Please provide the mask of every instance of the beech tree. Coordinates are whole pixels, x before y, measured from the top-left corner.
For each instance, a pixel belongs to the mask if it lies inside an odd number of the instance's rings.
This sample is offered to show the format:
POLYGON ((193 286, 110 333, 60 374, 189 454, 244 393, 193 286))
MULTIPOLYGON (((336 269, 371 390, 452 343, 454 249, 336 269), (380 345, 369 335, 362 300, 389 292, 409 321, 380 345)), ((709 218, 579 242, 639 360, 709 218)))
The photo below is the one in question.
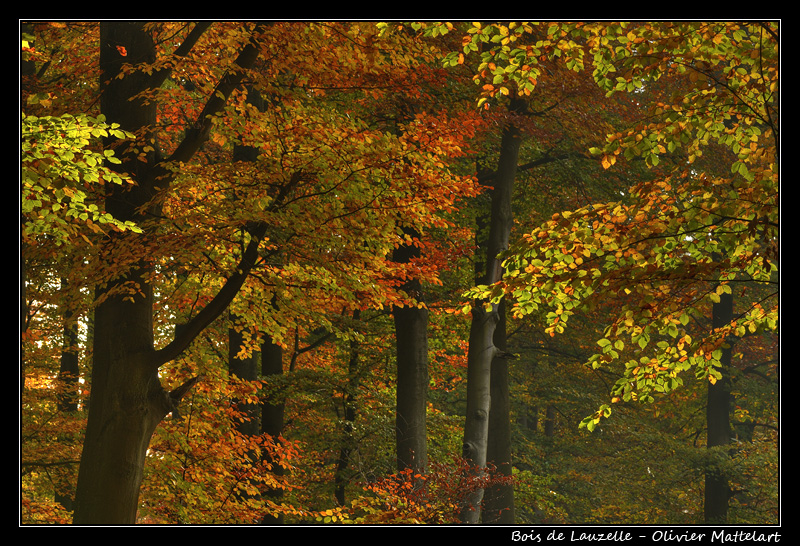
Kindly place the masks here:
MULTIPOLYGON (((469 341, 467 388, 467 404, 463 454, 467 461, 479 468, 486 467, 489 429, 489 416, 491 404, 491 381, 493 361, 502 357, 494 343, 494 337, 498 322, 502 320, 500 316, 500 302, 494 302, 487 308, 486 301, 479 301, 471 307, 472 319, 469 341)), ((501 280, 503 272, 498 256, 508 248, 513 219, 511 213, 511 198, 522 138, 512 121, 504 130, 502 139, 498 169, 493 184, 489 230, 485 263, 485 271, 482 278, 483 284, 492 284, 501 280)), ((483 491, 479 488, 468 500, 469 504, 463 509, 462 520, 468 523, 476 523, 479 519, 483 491)), ((523 108, 521 103, 517 108, 523 108)))
MULTIPOLYGON (((145 453, 152 433, 163 417, 175 409, 191 383, 187 383, 172 392, 165 391, 158 378, 159 367, 179 354, 202 329, 223 312, 238 290, 253 263, 263 230, 257 230, 236 271, 232 273, 223 288, 204 310, 187 323, 173 342, 158 350, 154 345, 152 326, 153 289, 150 279, 152 267, 143 256, 135 257, 120 277, 98 289, 93 354, 91 402, 76 494, 75 524, 131 523, 135 521, 145 453)), ((137 136, 137 141, 123 144, 120 152, 122 172, 129 172, 137 182, 136 189, 127 192, 115 191, 106 201, 108 210, 114 217, 138 223, 160 214, 159 207, 151 202, 157 193, 166 189, 174 176, 165 165, 189 161, 207 137, 211 127, 211 117, 222 109, 228 96, 240 85, 245 70, 253 65, 258 53, 255 44, 245 42, 229 73, 218 82, 216 94, 212 96, 183 142, 166 161, 159 156, 155 147, 156 103, 145 97, 159 88, 171 71, 167 68, 141 70, 156 61, 156 44, 142 23, 109 22, 100 25, 101 110, 106 117, 137 136), (123 73, 126 66, 134 67, 132 74, 123 73)), ((188 54, 208 25, 197 25, 176 53, 178 57, 188 54)), ((122 238, 111 236, 103 252, 111 262, 116 259, 115 245, 124 243, 122 238)))

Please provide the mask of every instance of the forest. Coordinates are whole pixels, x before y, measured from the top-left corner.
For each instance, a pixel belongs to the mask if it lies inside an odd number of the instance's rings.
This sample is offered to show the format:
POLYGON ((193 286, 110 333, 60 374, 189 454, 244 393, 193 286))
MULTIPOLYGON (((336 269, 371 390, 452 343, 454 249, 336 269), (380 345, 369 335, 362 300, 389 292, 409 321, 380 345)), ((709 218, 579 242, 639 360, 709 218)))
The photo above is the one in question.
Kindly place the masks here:
POLYGON ((364 20, 78 21, 20 20, 19 441, 19 525, 40 525, 741 525, 780 526, 779 21, 444 21, 364 20))

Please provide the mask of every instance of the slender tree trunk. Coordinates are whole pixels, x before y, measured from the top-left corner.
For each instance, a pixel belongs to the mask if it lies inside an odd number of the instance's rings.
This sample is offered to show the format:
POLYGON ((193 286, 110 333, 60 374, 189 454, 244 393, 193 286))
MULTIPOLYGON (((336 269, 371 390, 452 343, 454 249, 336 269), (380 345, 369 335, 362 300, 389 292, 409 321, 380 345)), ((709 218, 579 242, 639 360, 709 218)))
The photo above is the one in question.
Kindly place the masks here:
MULTIPOLYGON (((285 401, 282 393, 261 400, 260 407, 253 409, 260 412, 258 426, 248 433, 255 434, 268 434, 277 447, 283 430, 285 401)), ((274 342, 272 336, 266 333, 260 347, 261 365, 261 375, 265 378, 283 375, 283 350, 281 346, 274 342)), ((258 157, 258 149, 251 146, 234 145, 233 161, 256 162, 258 157)), ((261 111, 265 111, 265 102, 259 91, 251 86, 247 86, 247 101, 261 111)), ((262 459, 276 476, 283 476, 283 467, 276 463, 273 456, 267 452, 263 452, 262 459)), ((265 514, 259 522, 263 525, 276 525, 283 524, 284 518, 283 514, 265 514)), ((279 488, 269 490, 264 493, 264 497, 278 503, 283 496, 283 490, 279 488)), ((257 372, 254 361, 253 380, 257 379, 257 372)), ((277 309, 272 301, 270 304, 273 310, 277 309)))
MULTIPOLYGON (((494 344, 494 333, 499 320, 498 305, 485 302, 476 302, 473 306, 468 352, 467 391, 467 405, 463 447, 463 456, 470 465, 480 469, 486 467, 491 399, 491 366, 499 351, 494 344)), ((511 204, 511 198, 521 142, 521 133, 511 122, 503 131, 498 169, 493 182, 491 213, 483 284, 489 285, 501 280, 503 273, 498 254, 507 249, 513 222, 511 204)), ((477 488, 469 492, 461 511, 461 521, 467 523, 479 523, 481 514, 481 505, 484 494, 483 489, 477 488)), ((514 111, 523 106, 521 102, 513 106, 514 111)))
MULTIPOLYGON (((707 397, 707 448, 711 449, 730 444, 732 433, 730 418, 732 396, 730 374, 732 349, 730 345, 722 349, 721 366, 722 379, 713 384, 709 383, 707 397)), ((704 520, 706 524, 727 524, 728 505, 731 494, 728 477, 724 468, 728 453, 718 452, 706 468, 705 480, 704 520)), ((721 294, 719 303, 714 303, 712 322, 714 328, 722 327, 733 321, 733 294, 721 294)))
POLYGON ((549 438, 553 437, 555 432, 556 418, 556 408, 551 404, 546 407, 545 421, 544 424, 544 432, 545 436, 549 438))
MULTIPOLYGON (((19 262, 20 327, 20 338, 24 335, 27 329, 28 311, 26 289, 26 245, 24 241, 20 243, 19 262)), ((24 56, 20 60, 21 94, 24 100, 26 94, 30 92, 26 87, 26 80, 33 77, 36 72, 36 67, 35 62, 24 56)), ((25 344, 21 340, 20 347, 19 378, 19 384, 20 402, 25 388, 26 366, 25 344)), ((33 25, 29 23, 21 23, 20 28, 21 33, 29 35, 33 34, 33 25)), ((20 214, 21 228, 25 218, 20 214)))
MULTIPOLYGON (((19 268, 20 317, 20 338, 22 339, 27 329, 28 311, 27 305, 26 284, 25 249, 23 244, 20 253, 19 268)), ((19 370, 20 374, 19 385, 19 391, 20 395, 24 394, 26 371, 25 343, 20 342, 20 355, 19 370)))
MULTIPOLYGON (((77 412, 79 407, 79 346, 78 323, 73 310, 66 309, 63 314, 63 338, 58 379, 57 404, 59 412, 71 414, 77 412)), ((55 478, 56 484, 55 500, 70 511, 74 509, 74 491, 71 485, 75 470, 72 466, 63 472, 59 472, 55 478)), ((66 288, 67 280, 61 279, 62 290, 66 288)), ((64 441, 74 442, 72 438, 64 441)))
MULTIPOLYGON (((487 460, 488 428, 488 416, 490 409, 490 386, 491 364, 495 350, 492 341, 492 336, 497 320, 496 310, 492 309, 488 311, 478 304, 472 310, 472 323, 469 339, 467 379, 467 405, 462 454, 466 462, 479 470, 485 468, 487 460)), ((484 492, 481 487, 470 491, 461 510, 461 521, 465 523, 476 523, 480 522, 481 506, 484 492)))
MULTIPOLYGON (((258 379, 259 369, 259 356, 254 350, 249 356, 239 357, 238 355, 245 342, 245 336, 243 328, 247 328, 246 324, 237 326, 238 316, 231 314, 228 333, 229 343, 229 370, 234 376, 247 381, 254 381, 258 379)), ((237 427, 240 432, 246 435, 253 436, 259 435, 261 431, 261 408, 256 404, 239 405, 247 419, 237 427)), ((254 147, 235 144, 233 148, 232 156, 233 162, 256 162, 259 151, 254 147)), ((263 102, 255 91, 248 89, 247 99, 249 104, 254 104, 258 109, 263 110, 263 102)), ((245 248, 245 234, 243 229, 241 248, 245 248)), ((232 197, 234 201, 239 200, 234 191, 232 197)))
MULTIPOLYGON (((507 358, 495 357, 492 362, 491 375, 489 427, 489 439, 487 449, 487 461, 495 466, 494 475, 503 478, 510 478, 512 474, 511 453, 511 435, 509 381, 508 373, 509 365, 507 358)), ((483 522, 497 524, 514 524, 514 504, 513 485, 507 481, 493 484, 487 489, 484 501, 483 522)), ((493 336, 495 346, 501 351, 507 352, 505 303, 501 302, 499 312, 499 320, 493 336)))
MULTIPOLYGON (((403 307, 394 306, 393 312, 396 338, 397 361, 396 454, 398 471, 410 468, 417 473, 423 473, 427 465, 427 436, 426 432, 427 400, 429 378, 428 371, 428 310, 410 305, 403 307)), ((400 263, 408 263, 412 258, 420 255, 419 247, 411 245, 403 245, 394 252, 393 259, 400 263)), ((419 280, 411 280, 404 288, 405 292, 417 301, 423 302, 421 287, 419 280)), ((412 237, 419 236, 414 232, 408 232, 412 237)))
MULTIPOLYGON (((359 371, 360 349, 358 341, 354 339, 350 341, 350 353, 348 361, 348 382, 344 393, 343 410, 343 433, 339 455, 337 459, 334 480, 335 498, 340 507, 346 504, 345 492, 349 480, 346 474, 351 462, 352 456, 356 451, 357 447, 354 435, 354 426, 357 416, 357 396, 359 385, 359 371)), ((360 312, 356 311, 353 317, 356 323, 360 318, 360 312)))
MULTIPOLYGON (((78 350, 79 341, 77 320, 72 310, 66 309, 63 314, 63 337, 62 350, 60 358, 58 405, 59 411, 66 412, 75 412, 78 408, 79 355, 78 350)), ((62 289, 66 288, 67 280, 61 279, 62 289)))

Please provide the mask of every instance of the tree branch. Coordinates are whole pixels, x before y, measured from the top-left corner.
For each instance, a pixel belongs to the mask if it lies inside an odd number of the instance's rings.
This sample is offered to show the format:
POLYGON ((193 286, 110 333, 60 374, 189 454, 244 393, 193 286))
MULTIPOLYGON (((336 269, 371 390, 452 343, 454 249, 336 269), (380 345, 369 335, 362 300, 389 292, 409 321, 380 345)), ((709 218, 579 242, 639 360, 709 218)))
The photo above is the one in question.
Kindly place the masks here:
POLYGON ((258 258, 258 248, 267 230, 267 224, 261 224, 252 230, 251 238, 235 270, 212 300, 205 305, 189 322, 184 325, 171 343, 154 353, 154 364, 157 368, 179 356, 201 332, 225 311, 244 283, 250 271, 254 266, 258 258))
POLYGON ((167 162, 187 162, 207 139, 213 125, 213 116, 222 110, 232 92, 242 84, 246 70, 252 67, 258 57, 259 51, 256 41, 258 36, 267 24, 259 24, 254 29, 250 41, 242 50, 234 63, 234 67, 228 70, 224 77, 220 80, 191 128, 187 129, 186 136, 167 160, 167 162))
MULTIPOLYGON (((191 50, 205 32, 212 24, 209 20, 196 23, 185 39, 177 49, 172 53, 176 57, 184 57, 188 55, 191 50)), ((172 72, 172 64, 170 67, 159 70, 154 75, 154 82, 153 87, 159 87, 172 72)))

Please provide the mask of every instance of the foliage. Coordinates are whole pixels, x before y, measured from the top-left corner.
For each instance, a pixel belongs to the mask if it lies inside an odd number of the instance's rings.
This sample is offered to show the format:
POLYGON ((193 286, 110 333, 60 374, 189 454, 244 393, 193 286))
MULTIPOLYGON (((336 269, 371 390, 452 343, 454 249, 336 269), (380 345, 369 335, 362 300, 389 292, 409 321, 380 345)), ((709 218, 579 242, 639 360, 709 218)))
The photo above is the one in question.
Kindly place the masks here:
POLYGON ((296 515, 304 513, 289 506, 265 505, 260 494, 270 489, 292 487, 279 474, 273 465, 290 468, 298 455, 296 447, 282 439, 272 439, 268 435, 250 436, 237 431, 236 425, 246 418, 237 407, 223 402, 234 399, 243 404, 258 398, 253 386, 233 378, 205 375, 185 411, 164 422, 150 448, 149 478, 142 489, 143 502, 139 517, 145 523, 221 524, 244 524, 258 522, 266 511, 296 515), (267 463, 267 453, 273 462, 267 463))
POLYGON ((87 192, 103 183, 123 184, 131 182, 108 168, 107 163, 119 163, 112 150, 95 151, 92 146, 101 138, 111 135, 121 138, 126 134, 113 124, 106 124, 102 117, 97 119, 81 114, 74 116, 68 115, 39 117, 22 114, 21 165, 21 211, 23 215, 22 237, 27 240, 46 234, 57 247, 76 235, 77 224, 86 226, 97 232, 102 232, 104 225, 113 228, 139 230, 130 222, 117 220, 98 206, 96 197, 87 192))
MULTIPOLYGON (((624 303, 598 343, 600 350, 588 361, 597 368, 622 359, 625 371, 612 390, 612 401, 653 400, 653 394, 670 392, 682 384, 681 373, 690 370, 714 383, 719 378, 720 349, 734 337, 776 330, 778 317, 777 288, 754 302, 732 322, 709 334, 688 332, 688 323, 708 315, 708 302, 715 302, 738 281, 777 286, 778 179, 774 96, 777 84, 777 44, 771 27, 693 24, 639 25, 622 34, 627 25, 577 25, 573 31, 550 25, 550 35, 583 37, 592 55, 597 83, 606 91, 648 92, 646 82, 676 78, 690 72, 689 85, 674 92, 669 102, 655 101, 648 121, 622 133, 610 134, 606 146, 594 150, 608 169, 620 153, 629 160, 641 156, 651 167, 659 166, 661 156, 681 147, 685 161, 652 180, 634 184, 622 201, 589 204, 576 210, 559 212, 510 248, 505 262, 509 275, 494 287, 479 287, 469 294, 497 299, 507 294, 514 298, 514 314, 522 317, 543 309, 551 335, 564 332, 568 318, 589 300, 614 296, 624 303), (730 169, 724 172, 695 160, 711 145, 718 156, 728 158, 730 169), (640 354, 646 349, 654 349, 654 356, 640 354), (610 73, 622 74, 613 81, 610 73)), ((606 403, 582 423, 591 429, 612 410, 606 403)))
POLYGON ((26 381, 27 388, 22 397, 21 413, 24 417, 20 425, 21 438, 20 451, 20 477, 21 491, 20 522, 24 524, 64 524, 71 522, 71 509, 68 501, 75 486, 75 469, 79 459, 85 419, 79 415, 72 415, 59 410, 55 399, 58 393, 58 386, 53 379, 36 370, 27 374, 26 381))
POLYGON ((464 501, 473 489, 484 489, 494 484, 508 482, 511 478, 498 478, 491 468, 477 480, 473 477, 478 473, 463 459, 456 459, 449 464, 434 462, 425 474, 417 474, 411 469, 406 469, 364 486, 368 494, 353 501, 351 508, 351 523, 379 524, 454 524, 459 522, 459 514, 464 501))
MULTIPOLYGON (((68 524, 91 381, 92 293, 142 259, 152 268, 155 349, 168 345, 234 272, 245 247, 263 232, 257 261, 230 307, 158 374, 167 391, 200 377, 177 411, 160 423, 149 447, 137 521, 154 524, 252 524, 271 514, 294 524, 455 524, 463 498, 492 481, 466 482, 477 473, 460 459, 469 322, 458 311, 481 258, 479 223, 492 185, 475 174, 496 158, 498 136, 508 117, 498 105, 515 96, 528 100, 530 115, 513 118, 525 136, 514 196, 515 226, 501 284, 470 288, 468 298, 508 298, 512 423, 516 520, 532 524, 689 524, 702 517, 703 470, 723 462, 732 479, 731 520, 766 525, 778 521, 778 268, 779 231, 777 26, 771 23, 620 22, 400 23, 274 21, 260 29, 261 60, 214 118, 208 138, 191 161, 166 164, 174 178, 139 225, 118 221, 103 210, 106 192, 136 183, 135 174, 114 174, 117 157, 108 138, 137 140, 98 114, 97 23, 36 23, 23 51, 38 69, 23 84, 21 189, 25 276, 21 450, 21 522, 68 524), (396 380, 392 307, 425 306, 429 311, 428 470, 397 472, 394 448, 396 380), (703 449, 705 387, 719 378, 719 351, 735 342, 733 427, 738 439, 722 459, 703 449), (236 356, 261 361, 265 341, 283 350, 283 373, 243 381, 228 370, 230 329, 245 338, 236 356), (283 402, 286 416, 280 436, 243 434, 246 404, 283 402), (59 358, 71 349, 80 357, 79 411, 66 414, 57 404, 67 385, 59 377, 59 358), (740 310, 732 323, 712 332, 708 318, 714 301, 730 292, 740 310), (404 265, 391 261, 392 250, 405 243, 419 247, 422 256, 404 265), (69 347, 65 328, 78 324, 79 347, 69 347), (402 290, 408 279, 420 280, 424 295, 402 290)), ((185 22, 149 22, 158 54, 151 63, 125 65, 124 73, 172 74, 145 98, 158 105, 158 122, 144 151, 166 159, 178 148, 255 26, 247 22, 209 22, 189 54, 180 47, 196 27, 185 22)))

